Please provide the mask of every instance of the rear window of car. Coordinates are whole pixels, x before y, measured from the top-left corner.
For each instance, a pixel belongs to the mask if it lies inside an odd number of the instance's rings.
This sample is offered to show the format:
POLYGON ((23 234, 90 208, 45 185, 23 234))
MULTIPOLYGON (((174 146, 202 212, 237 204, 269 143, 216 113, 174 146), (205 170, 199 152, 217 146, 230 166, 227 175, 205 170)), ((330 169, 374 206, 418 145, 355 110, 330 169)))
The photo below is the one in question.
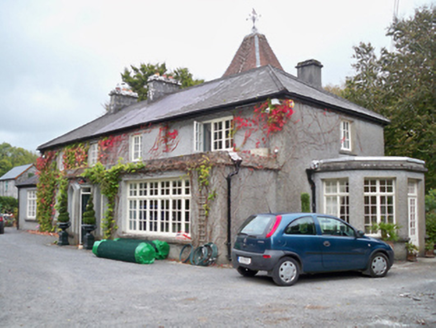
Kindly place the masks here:
POLYGON ((275 216, 271 215, 255 215, 250 217, 245 221, 240 230, 239 233, 241 233, 249 235, 260 235, 264 234, 266 230, 270 225, 271 221, 275 216))

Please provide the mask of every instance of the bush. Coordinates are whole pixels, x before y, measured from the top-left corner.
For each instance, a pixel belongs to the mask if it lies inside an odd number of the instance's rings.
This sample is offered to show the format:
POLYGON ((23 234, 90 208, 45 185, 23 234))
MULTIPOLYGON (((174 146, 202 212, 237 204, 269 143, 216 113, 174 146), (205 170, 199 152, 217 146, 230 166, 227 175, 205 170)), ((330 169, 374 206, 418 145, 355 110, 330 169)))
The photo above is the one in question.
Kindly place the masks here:
POLYGON ((87 203, 86 210, 83 214, 83 222, 84 224, 95 225, 96 221, 92 194, 91 195, 87 203))
POLYGON ((55 207, 59 212, 57 220, 59 222, 69 222, 70 219, 68 211, 68 179, 64 178, 60 178, 59 181, 59 191, 58 202, 55 206, 55 207))
POLYGON ((311 212, 310 207, 310 195, 307 193, 301 193, 301 208, 302 212, 309 213, 311 212))
POLYGON ((7 196, 0 196, 0 212, 3 213, 14 213, 15 210, 18 209, 18 201, 16 198, 7 196))
POLYGON ((426 220, 426 234, 428 235, 428 239, 434 241, 432 242, 436 243, 436 189, 431 189, 425 197, 426 220))

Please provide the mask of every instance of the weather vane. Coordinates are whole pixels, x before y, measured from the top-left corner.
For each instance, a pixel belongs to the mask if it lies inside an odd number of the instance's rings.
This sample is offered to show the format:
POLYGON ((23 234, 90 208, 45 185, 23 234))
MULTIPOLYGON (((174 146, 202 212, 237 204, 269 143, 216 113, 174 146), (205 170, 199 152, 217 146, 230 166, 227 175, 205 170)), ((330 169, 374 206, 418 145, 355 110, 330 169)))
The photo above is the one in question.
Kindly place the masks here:
POLYGON ((253 7, 252 12, 247 19, 251 19, 253 23, 252 31, 253 33, 257 32, 256 23, 259 19, 260 19, 261 15, 258 15, 253 7))

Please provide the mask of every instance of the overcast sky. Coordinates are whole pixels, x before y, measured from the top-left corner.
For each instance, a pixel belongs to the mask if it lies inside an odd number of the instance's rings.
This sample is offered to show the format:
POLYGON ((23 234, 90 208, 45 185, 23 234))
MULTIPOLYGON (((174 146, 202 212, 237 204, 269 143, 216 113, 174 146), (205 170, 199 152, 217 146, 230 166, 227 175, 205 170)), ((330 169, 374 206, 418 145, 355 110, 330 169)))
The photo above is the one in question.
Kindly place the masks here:
MULTIPOLYGON (((341 85, 347 76, 353 75, 352 64, 353 47, 362 42, 371 42, 378 50, 382 47, 390 48, 392 42, 384 35, 393 18, 395 0, 309 0, 305 1, 283 0, 231 0, 203 1, 179 0, 168 1, 124 0, 0 0, 0 143, 5 142, 34 152, 38 146, 70 131, 104 114, 103 104, 109 101, 108 93, 121 81, 120 73, 131 64, 166 62, 168 69, 187 67, 195 77, 209 81, 221 77, 227 68, 244 37, 251 32, 252 24, 248 19, 253 7, 261 17, 257 25, 260 33, 264 34, 285 71, 296 76, 296 63, 309 59, 318 59, 323 65, 323 84, 341 85)), ((398 0, 398 18, 413 16, 415 9, 425 5, 436 5, 436 0, 398 0)))

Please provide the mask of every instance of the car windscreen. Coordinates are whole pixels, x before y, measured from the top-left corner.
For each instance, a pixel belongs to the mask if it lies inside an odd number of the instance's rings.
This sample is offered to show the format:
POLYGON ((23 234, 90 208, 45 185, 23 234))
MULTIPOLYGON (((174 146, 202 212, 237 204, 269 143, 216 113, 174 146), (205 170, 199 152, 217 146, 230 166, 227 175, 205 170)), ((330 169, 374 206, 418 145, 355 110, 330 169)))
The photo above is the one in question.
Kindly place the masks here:
POLYGON ((250 235, 263 235, 265 232, 267 228, 269 228, 271 221, 275 216, 273 215, 264 214, 260 215, 255 215, 251 216, 245 221, 240 230, 239 233, 250 235))

